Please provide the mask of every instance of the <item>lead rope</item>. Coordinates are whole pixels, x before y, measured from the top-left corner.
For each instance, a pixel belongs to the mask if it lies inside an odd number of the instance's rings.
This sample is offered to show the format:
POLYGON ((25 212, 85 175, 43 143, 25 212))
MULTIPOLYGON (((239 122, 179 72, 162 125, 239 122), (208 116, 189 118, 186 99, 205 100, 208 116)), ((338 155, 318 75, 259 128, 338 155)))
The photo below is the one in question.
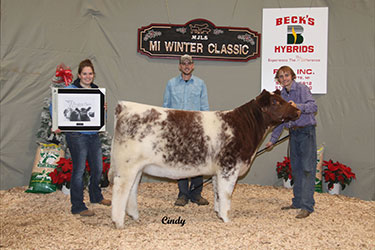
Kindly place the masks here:
MULTIPOLYGON (((290 138, 288 141, 287 154, 287 156, 289 160, 290 165, 291 167, 290 156, 290 138)), ((291 184, 292 186, 294 182, 293 177, 293 173, 291 173, 292 175, 291 184)), ((290 137, 290 134, 289 135, 290 137)))
MULTIPOLYGON (((192 187, 191 192, 198 188, 202 186, 207 186, 203 184, 206 184, 212 182, 212 177, 211 177, 207 179, 202 182, 203 183, 196 187, 192 187)), ((284 137, 275 142, 274 145, 275 147, 278 143, 279 144, 291 136, 289 135, 288 135, 284 137)), ((255 156, 256 157, 265 152, 268 148, 266 147, 264 148, 263 149, 258 151, 255 156)), ((289 141, 288 143, 288 147, 287 152, 289 158, 289 141)))

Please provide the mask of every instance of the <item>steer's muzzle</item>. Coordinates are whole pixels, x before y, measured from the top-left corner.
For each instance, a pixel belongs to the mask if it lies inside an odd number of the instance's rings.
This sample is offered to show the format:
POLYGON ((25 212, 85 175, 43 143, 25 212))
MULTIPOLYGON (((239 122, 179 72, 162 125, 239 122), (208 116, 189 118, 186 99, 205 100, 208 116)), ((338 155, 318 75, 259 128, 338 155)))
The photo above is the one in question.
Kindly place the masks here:
POLYGON ((301 114, 301 110, 300 110, 297 108, 292 106, 288 109, 291 110, 287 113, 289 113, 289 119, 293 121, 297 120, 300 116, 301 114))

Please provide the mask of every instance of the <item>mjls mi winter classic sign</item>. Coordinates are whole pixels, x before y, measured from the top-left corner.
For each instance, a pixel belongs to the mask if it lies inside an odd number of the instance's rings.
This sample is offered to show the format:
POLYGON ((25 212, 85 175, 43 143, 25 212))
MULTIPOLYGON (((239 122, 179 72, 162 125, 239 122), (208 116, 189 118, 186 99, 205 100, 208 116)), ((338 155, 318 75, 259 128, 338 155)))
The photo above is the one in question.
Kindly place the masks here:
POLYGON ((260 34, 247 28, 229 27, 220 27, 216 26, 210 21, 203 19, 194 19, 183 25, 169 24, 154 24, 138 29, 138 52, 152 58, 174 58, 178 59, 182 54, 188 54, 199 60, 213 60, 240 61, 245 62, 260 56, 260 34))

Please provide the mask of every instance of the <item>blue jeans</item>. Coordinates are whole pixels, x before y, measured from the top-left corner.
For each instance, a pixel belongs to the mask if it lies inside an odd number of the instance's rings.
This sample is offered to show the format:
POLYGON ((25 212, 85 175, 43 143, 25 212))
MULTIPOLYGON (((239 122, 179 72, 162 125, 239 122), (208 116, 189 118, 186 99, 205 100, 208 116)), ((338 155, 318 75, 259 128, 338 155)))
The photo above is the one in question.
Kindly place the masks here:
POLYGON ((98 134, 83 134, 75 132, 70 133, 66 133, 66 139, 71 155, 73 164, 73 168, 71 180, 70 192, 71 204, 72 204, 71 211, 74 215, 88 209, 83 201, 84 199, 84 186, 83 177, 85 170, 86 158, 90 167, 90 174, 89 195, 91 203, 97 203, 103 200, 100 185, 99 187, 102 171, 102 152, 100 139, 98 134))
POLYGON ((314 211, 314 206, 315 202, 314 198, 317 155, 316 137, 315 126, 306 126, 306 127, 290 130, 290 157, 292 173, 294 180, 293 191, 294 197, 292 200, 293 206, 312 212, 314 211))
POLYGON ((178 180, 178 182, 179 192, 178 197, 185 196, 189 199, 192 200, 198 200, 200 198, 203 187, 203 176, 199 176, 195 177, 192 177, 191 180, 190 189, 189 186, 189 179, 187 178, 178 180), (194 190, 195 187, 199 187, 195 189, 194 190))

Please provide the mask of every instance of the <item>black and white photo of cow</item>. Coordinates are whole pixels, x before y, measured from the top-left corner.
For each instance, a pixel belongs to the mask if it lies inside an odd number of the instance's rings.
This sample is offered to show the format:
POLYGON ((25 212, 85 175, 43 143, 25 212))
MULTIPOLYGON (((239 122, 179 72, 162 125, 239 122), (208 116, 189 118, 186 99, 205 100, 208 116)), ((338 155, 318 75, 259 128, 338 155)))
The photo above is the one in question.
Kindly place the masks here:
POLYGON ((78 108, 72 109, 74 108, 68 108, 64 109, 64 117, 70 121, 91 121, 91 117, 92 118, 95 116, 95 112, 89 112, 91 108, 91 107, 86 108, 82 107, 80 109, 78 108))

